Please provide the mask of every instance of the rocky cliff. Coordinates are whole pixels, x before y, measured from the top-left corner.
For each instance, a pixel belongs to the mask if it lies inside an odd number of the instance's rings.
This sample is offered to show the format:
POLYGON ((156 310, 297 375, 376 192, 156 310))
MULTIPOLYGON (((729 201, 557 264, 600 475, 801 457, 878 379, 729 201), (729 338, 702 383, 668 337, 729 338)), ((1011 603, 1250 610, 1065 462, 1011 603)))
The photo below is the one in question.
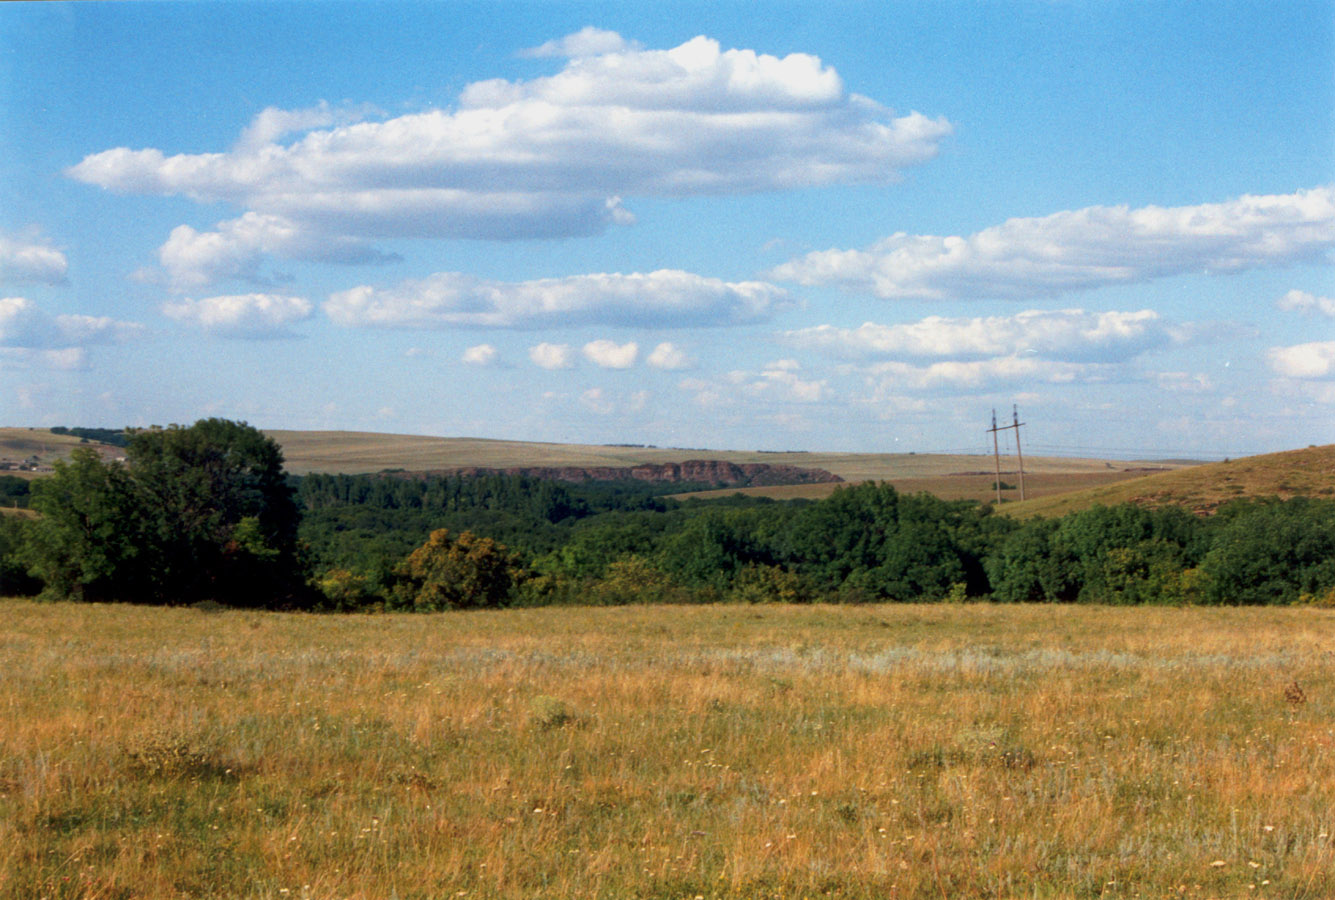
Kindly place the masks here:
POLYGON ((678 483, 741 487, 842 482, 842 478, 823 469, 761 463, 739 464, 718 460, 690 460, 679 463, 646 464, 629 467, 537 467, 491 468, 470 467, 451 470, 450 474, 473 476, 491 474, 521 475, 536 478, 572 482, 632 480, 660 483, 678 483))

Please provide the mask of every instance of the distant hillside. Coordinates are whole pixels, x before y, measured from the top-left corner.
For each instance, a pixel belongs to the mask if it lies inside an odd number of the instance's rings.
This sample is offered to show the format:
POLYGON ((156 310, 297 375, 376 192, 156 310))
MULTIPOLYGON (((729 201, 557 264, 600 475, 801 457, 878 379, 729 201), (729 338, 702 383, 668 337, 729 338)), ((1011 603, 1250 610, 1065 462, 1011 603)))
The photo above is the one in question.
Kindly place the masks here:
MULTIPOLYGON (((354 474, 396 469, 419 472, 480 468, 504 469, 550 467, 618 468, 709 460, 741 465, 761 463, 825 470, 849 482, 876 480, 967 478, 991 487, 993 462, 991 454, 865 453, 735 450, 568 444, 370 433, 269 430, 267 434, 281 445, 288 471, 298 474, 313 472, 354 474)), ((1102 479, 1125 476, 1149 468, 1175 468, 1189 463, 1155 463, 1060 457, 1025 456, 1025 475, 1088 475, 1102 479)), ((1014 458, 1002 460, 1002 480, 1008 483, 1016 481, 1014 458)))
POLYGON ((1109 505, 1127 502, 1150 506, 1179 505, 1201 514, 1209 514, 1227 501, 1243 497, 1281 497, 1306 496, 1335 498, 1335 444, 1249 457, 1154 474, 1114 484, 1006 505, 1003 511, 1014 516, 1059 516, 1100 504, 1109 505))

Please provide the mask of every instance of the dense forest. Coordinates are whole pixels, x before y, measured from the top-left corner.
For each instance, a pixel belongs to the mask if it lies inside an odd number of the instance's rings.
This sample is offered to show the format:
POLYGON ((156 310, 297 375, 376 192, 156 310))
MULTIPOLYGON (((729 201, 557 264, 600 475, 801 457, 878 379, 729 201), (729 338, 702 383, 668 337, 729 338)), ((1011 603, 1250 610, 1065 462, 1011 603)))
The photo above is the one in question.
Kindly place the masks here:
POLYGON ((1016 602, 1275 604, 1335 601, 1335 500, 1235 500, 1207 518, 1173 507, 1101 506, 1055 519, 1013 520, 988 505, 900 493, 886 483, 843 486, 823 501, 780 501, 743 497, 683 502, 664 496, 682 485, 624 481, 564 483, 515 475, 285 475, 278 445, 245 424, 213 419, 189 425, 127 432, 126 462, 107 462, 83 448, 26 491, 5 483, 7 502, 29 504, 38 517, 0 517, 0 594, 171 604, 204 602, 273 608, 423 610, 509 605, 743 602, 901 602, 982 600, 1016 602))

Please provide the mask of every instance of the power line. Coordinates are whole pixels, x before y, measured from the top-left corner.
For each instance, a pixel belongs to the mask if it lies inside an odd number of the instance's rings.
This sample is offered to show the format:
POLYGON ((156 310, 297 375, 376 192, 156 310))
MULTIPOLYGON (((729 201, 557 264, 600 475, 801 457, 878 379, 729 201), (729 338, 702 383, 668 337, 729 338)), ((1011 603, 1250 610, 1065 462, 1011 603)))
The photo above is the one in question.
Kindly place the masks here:
POLYGON ((1021 500, 1025 500, 1023 457, 1020 448, 1019 430, 1022 424, 1018 419, 1018 407, 1013 405, 1013 424, 1006 426, 997 426, 996 410, 992 409, 992 426, 988 431, 993 436, 996 482, 997 504, 1001 503, 1001 486, 998 438, 998 433, 1002 431, 1014 430, 1014 434, 1017 457, 1019 465, 1020 495, 1021 500))

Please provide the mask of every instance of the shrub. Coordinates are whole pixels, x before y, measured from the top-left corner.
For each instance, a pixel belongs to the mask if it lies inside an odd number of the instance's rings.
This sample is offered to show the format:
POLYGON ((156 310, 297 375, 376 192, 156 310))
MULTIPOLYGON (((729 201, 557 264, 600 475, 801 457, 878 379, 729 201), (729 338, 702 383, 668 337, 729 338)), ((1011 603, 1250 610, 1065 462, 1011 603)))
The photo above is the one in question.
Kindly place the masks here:
POLYGON ((455 538, 446 528, 433 531, 425 543, 410 554, 398 570, 401 581, 391 592, 394 605, 421 611, 503 606, 509 601, 518 560, 506 547, 488 538, 479 538, 466 531, 455 538))

